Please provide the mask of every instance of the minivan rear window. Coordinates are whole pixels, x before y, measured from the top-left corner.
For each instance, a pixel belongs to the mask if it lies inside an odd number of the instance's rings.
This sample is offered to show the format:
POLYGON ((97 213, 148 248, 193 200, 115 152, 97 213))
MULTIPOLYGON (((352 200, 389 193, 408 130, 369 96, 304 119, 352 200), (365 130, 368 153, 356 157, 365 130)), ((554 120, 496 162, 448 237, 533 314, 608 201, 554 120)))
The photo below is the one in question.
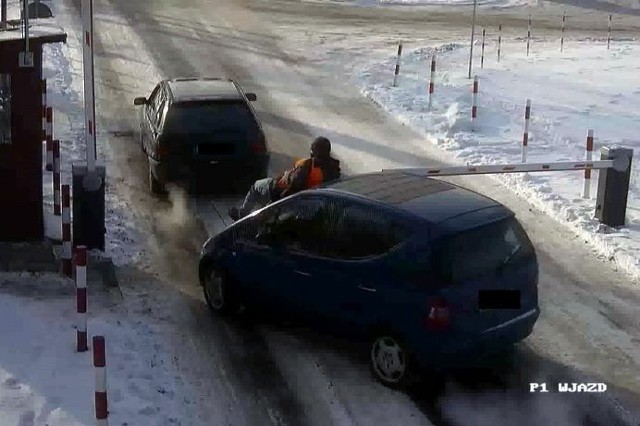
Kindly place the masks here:
POLYGON ((174 135, 205 135, 215 133, 240 133, 244 134, 257 132, 258 128, 255 119, 248 106, 243 101, 187 102, 179 103, 174 103, 170 108, 165 121, 165 132, 174 135))
POLYGON ((460 233, 452 237, 448 237, 439 245, 434 254, 434 268, 440 279, 449 283, 459 283, 471 279, 489 274, 494 274, 504 267, 530 257, 534 254, 534 249, 524 230, 515 217, 511 217, 460 233))

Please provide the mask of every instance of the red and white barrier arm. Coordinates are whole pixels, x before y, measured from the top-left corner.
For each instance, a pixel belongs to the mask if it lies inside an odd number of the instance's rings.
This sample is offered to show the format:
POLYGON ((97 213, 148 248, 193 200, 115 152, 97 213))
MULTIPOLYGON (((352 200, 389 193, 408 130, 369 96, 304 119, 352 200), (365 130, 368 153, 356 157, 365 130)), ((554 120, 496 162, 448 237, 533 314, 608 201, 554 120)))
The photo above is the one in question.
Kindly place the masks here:
MULTIPOLYGON (((586 141, 586 157, 587 161, 591 161, 593 156, 594 140, 594 129, 589 129, 586 141)), ((591 176, 591 169, 585 169, 584 174, 584 183, 583 198, 586 199, 590 198, 591 176)))
POLYGON ((396 64, 395 67, 393 85, 393 87, 396 87, 400 69, 402 50, 402 43, 399 43, 398 47, 396 64))
POLYGON ((71 234, 71 219, 70 196, 70 189, 68 184, 61 185, 62 203, 62 250, 62 268, 63 274, 69 277, 72 277, 72 257, 71 234))
POLYGON ((60 186, 61 182, 60 169, 60 147, 59 140, 52 140, 53 152, 53 185, 54 207, 54 216, 61 216, 61 205, 60 186))
POLYGON ((589 162, 557 162, 553 163, 505 164, 466 166, 462 166, 439 168, 413 168, 389 169, 416 175, 431 176, 444 176, 463 175, 486 174, 532 172, 567 171, 577 170, 616 168, 614 160, 598 160, 589 162))
POLYGON ((96 426, 108 426, 108 410, 107 391, 106 368, 106 359, 105 340, 103 336, 93 336, 93 362, 95 370, 95 404, 96 426))
POLYGON ((76 328, 76 337, 77 351, 80 352, 88 351, 87 344, 87 253, 86 246, 76 246, 75 260, 76 274, 75 280, 76 284, 77 325, 76 328))
POLYGON ((428 108, 431 109, 432 107, 432 99, 434 91, 435 72, 436 70, 436 57, 435 53, 432 57, 431 62, 430 72, 429 93, 429 99, 428 108))
POLYGON ((528 98, 526 102, 525 113, 525 122, 523 138, 522 147, 522 161, 524 164, 527 160, 527 151, 529 135, 529 126, 530 118, 531 102, 528 98))

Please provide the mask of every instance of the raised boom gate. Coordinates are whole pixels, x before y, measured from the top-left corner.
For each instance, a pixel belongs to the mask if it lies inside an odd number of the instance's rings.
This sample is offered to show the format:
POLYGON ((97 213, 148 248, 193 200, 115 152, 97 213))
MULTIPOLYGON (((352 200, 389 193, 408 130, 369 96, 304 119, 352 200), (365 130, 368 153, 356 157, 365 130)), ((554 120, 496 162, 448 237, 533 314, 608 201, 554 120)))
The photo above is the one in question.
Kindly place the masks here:
POLYGON ((601 223, 613 227, 624 226, 630 181, 633 150, 625 148, 617 148, 601 147, 601 160, 592 161, 574 162, 530 163, 459 166, 439 168, 405 168, 399 169, 404 172, 416 175, 429 176, 449 176, 510 173, 588 170, 596 169, 600 170, 597 191, 595 216, 601 223))

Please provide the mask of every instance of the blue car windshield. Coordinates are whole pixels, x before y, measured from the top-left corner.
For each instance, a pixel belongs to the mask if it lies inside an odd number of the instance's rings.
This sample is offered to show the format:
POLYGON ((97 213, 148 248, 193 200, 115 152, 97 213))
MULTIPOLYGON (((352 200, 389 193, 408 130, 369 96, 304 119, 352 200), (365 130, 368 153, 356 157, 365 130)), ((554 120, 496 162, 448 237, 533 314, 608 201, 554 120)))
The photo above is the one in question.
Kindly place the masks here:
POLYGON ((434 257, 436 270, 439 272, 440 278, 446 282, 456 283, 498 272, 506 266, 531 257, 534 252, 533 246, 522 227, 514 217, 506 219, 463 232, 448 238, 439 248, 434 257))
POLYGON ((173 104, 168 111, 164 127, 164 131, 169 134, 186 136, 205 135, 224 133, 244 134, 257 132, 258 128, 254 117, 249 108, 243 101, 227 101, 187 102, 173 104))

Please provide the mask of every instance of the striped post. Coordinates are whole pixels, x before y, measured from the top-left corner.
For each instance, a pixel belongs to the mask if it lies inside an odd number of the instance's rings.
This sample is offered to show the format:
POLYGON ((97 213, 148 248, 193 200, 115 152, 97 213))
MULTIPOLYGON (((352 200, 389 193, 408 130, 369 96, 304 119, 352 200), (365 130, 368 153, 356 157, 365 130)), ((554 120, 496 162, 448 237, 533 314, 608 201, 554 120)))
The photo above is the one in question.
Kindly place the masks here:
POLYGON ((563 50, 564 38, 566 19, 566 12, 567 11, 563 12, 562 21, 561 32, 560 49, 561 53, 563 50))
POLYGON ((393 87, 396 87, 400 69, 401 58, 402 52, 402 43, 399 43, 398 48, 397 55, 397 59, 395 67, 394 78, 393 83, 393 87))
POLYGON ((71 220, 70 197, 70 189, 68 184, 61 185, 62 203, 62 246, 63 250, 62 257, 62 264, 63 274, 69 277, 72 277, 72 257, 71 234, 71 220))
POLYGON ((484 58, 485 44, 485 29, 483 29, 482 31, 482 35, 481 54, 481 69, 483 69, 484 58))
MULTIPOLYGON (((589 128, 586 143, 586 156, 587 162, 591 162, 593 153, 594 143, 594 130, 589 128)), ((585 169, 584 174, 584 182, 583 199, 590 199, 591 173, 591 169, 585 169)))
POLYGON ((472 110, 472 128, 475 132, 475 124, 477 117, 477 103, 478 83, 478 79, 477 75, 475 76, 474 77, 473 87, 472 110))
POLYGON ((431 109, 432 107, 432 99, 434 91, 434 85, 436 66, 436 57, 435 53, 432 57, 431 62, 430 74, 429 91, 429 95, 428 108, 431 109))
POLYGON ((108 426, 108 408, 107 397, 106 364, 105 341, 104 336, 93 336, 93 362, 95 370, 95 404, 96 426, 108 426))
POLYGON ((529 56, 530 47, 531 31, 531 13, 529 16, 528 22, 527 41, 526 51, 526 55, 529 56))
POLYGON ((46 171, 53 171, 53 115, 53 111, 52 107, 45 107, 45 116, 46 124, 45 128, 46 144, 46 171))
POLYGON ((501 40, 502 26, 503 25, 499 24, 498 41, 497 57, 498 62, 500 62, 501 54, 501 40))
POLYGON ((609 14, 608 19, 608 27, 607 46, 608 51, 610 47, 611 35, 612 17, 612 16, 613 15, 609 14))
POLYGON ((61 214, 60 180, 60 147, 59 140, 52 140, 53 152, 53 184, 54 206, 54 216, 60 216, 61 214))
POLYGON ((531 102, 528 98, 526 102, 525 113, 525 122, 523 138, 522 147, 522 161, 524 164, 527 160, 527 149, 528 143, 530 114, 531 108, 531 102))
POLYGON ((76 246, 75 259, 76 275, 75 279, 76 285, 76 299, 78 320, 76 330, 77 352, 84 352, 88 350, 87 345, 87 255, 86 246, 76 246))

